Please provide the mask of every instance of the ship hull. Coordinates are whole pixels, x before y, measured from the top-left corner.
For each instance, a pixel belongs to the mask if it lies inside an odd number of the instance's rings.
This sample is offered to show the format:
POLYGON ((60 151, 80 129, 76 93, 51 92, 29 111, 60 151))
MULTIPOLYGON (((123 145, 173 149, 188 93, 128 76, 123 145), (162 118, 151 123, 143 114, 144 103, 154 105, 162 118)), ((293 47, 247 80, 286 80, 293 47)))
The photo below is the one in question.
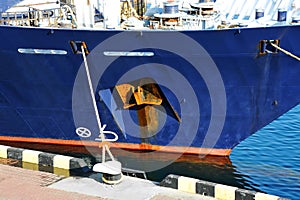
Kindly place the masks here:
POLYGON ((260 46, 262 40, 278 40, 280 45, 294 54, 300 55, 297 36, 300 32, 300 26, 289 26, 262 28, 250 28, 223 30, 191 31, 156 31, 76 30, 0 26, 0 35, 2 39, 0 51, 0 117, 1 121, 0 132, 0 140, 3 141, 78 146, 98 146, 99 130, 89 90, 83 58, 77 45, 83 43, 87 45, 87 64, 90 69, 93 86, 93 92, 102 125, 106 125, 105 130, 115 132, 118 136, 117 141, 110 144, 116 148, 139 150, 149 150, 227 156, 236 145, 298 104, 300 100, 300 82, 298 76, 300 69, 300 62, 280 51, 266 52, 260 46), (119 91, 116 86, 132 85, 135 89, 146 84, 154 86, 158 92, 156 96, 162 103, 132 101, 131 96, 122 100, 121 96, 126 92, 119 91), (81 135, 76 131, 80 126, 90 131, 87 135, 81 135))

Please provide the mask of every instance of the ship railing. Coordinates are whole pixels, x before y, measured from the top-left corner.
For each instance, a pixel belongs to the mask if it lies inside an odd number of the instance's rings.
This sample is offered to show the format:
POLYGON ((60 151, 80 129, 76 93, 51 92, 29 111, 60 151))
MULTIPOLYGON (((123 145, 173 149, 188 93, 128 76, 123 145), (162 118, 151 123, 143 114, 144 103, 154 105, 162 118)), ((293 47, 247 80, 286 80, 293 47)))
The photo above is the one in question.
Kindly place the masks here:
POLYGON ((69 6, 65 5, 59 8, 58 8, 43 10, 38 10, 33 8, 29 8, 28 11, 20 12, 4 12, 0 14, 0 24, 2 25, 19 26, 23 26, 46 27, 63 27, 76 28, 76 17, 74 13, 72 8, 69 6))

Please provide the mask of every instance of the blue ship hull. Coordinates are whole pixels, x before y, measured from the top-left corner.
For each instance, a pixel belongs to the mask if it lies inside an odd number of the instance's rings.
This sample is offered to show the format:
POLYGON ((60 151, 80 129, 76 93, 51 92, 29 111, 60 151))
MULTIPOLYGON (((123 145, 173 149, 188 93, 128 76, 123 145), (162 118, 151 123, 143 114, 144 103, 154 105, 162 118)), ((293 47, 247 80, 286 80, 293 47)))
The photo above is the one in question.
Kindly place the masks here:
POLYGON ((300 31, 300 27, 295 25, 264 28, 251 28, 220 30, 190 31, 154 31, 76 30, 0 26, 1 45, 0 54, 1 65, 0 82, 0 141, 30 142, 77 145, 98 145, 97 138, 99 133, 89 94, 82 54, 76 53, 76 43, 84 42, 89 52, 87 56, 88 64, 91 70, 95 96, 102 124, 107 124, 106 129, 117 133, 118 139, 112 146, 123 148, 145 150, 155 150, 217 155, 228 155, 236 145, 298 104, 300 100, 300 62, 284 53, 274 50, 270 53, 263 52, 262 40, 279 40, 280 46, 300 56, 300 49, 297 42, 300 31), (127 107, 114 96, 116 85, 137 84, 150 79, 154 84, 163 102, 159 105, 133 103, 132 107, 127 107), (91 131, 91 135, 79 136, 76 132, 77 127, 86 127, 91 131), (131 51, 139 53, 129 55, 131 51))

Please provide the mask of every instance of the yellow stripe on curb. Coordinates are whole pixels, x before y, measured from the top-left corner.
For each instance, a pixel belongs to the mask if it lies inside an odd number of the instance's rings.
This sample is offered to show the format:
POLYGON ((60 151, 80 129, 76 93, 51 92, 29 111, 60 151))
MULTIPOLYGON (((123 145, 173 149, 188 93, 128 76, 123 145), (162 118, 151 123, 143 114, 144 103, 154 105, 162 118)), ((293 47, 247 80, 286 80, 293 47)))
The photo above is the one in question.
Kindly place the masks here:
POLYGON ((62 176, 69 177, 70 175, 70 170, 66 169, 57 168, 53 168, 53 173, 57 175, 62 176))
POLYGON ((54 156, 53 160, 53 164, 54 168, 69 169, 70 169, 70 160, 74 157, 59 155, 55 155, 57 156, 54 156))
POLYGON ((230 186, 219 184, 218 183, 215 187, 215 197, 216 199, 225 200, 235 200, 235 191, 239 188, 230 186))
POLYGON ((178 180, 178 190, 186 192, 193 193, 195 194, 196 192, 196 182, 200 180, 192 178, 184 177, 179 177, 178 180))
POLYGON ((39 154, 42 152, 30 150, 24 150, 22 153, 22 161, 25 162, 30 163, 39 164, 39 154))
POLYGON ((38 171, 39 171, 39 165, 35 163, 23 162, 22 163, 22 168, 27 169, 38 171))
POLYGON ((277 200, 280 198, 277 196, 271 195, 263 193, 256 193, 255 196, 255 200, 277 200))
POLYGON ((10 147, 2 145, 0 145, 0 158, 7 158, 7 149, 10 148, 10 147))

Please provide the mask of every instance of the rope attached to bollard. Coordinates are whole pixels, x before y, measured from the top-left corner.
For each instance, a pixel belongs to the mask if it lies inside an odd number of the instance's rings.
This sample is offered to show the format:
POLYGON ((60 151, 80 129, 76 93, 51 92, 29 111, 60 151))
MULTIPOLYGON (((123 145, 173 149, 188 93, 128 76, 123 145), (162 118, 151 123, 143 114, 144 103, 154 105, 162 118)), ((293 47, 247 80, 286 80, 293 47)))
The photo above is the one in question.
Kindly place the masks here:
POLYGON ((286 50, 271 42, 268 44, 270 44, 275 48, 279 50, 289 56, 290 56, 295 59, 299 61, 300 61, 300 58, 297 56, 286 50))

